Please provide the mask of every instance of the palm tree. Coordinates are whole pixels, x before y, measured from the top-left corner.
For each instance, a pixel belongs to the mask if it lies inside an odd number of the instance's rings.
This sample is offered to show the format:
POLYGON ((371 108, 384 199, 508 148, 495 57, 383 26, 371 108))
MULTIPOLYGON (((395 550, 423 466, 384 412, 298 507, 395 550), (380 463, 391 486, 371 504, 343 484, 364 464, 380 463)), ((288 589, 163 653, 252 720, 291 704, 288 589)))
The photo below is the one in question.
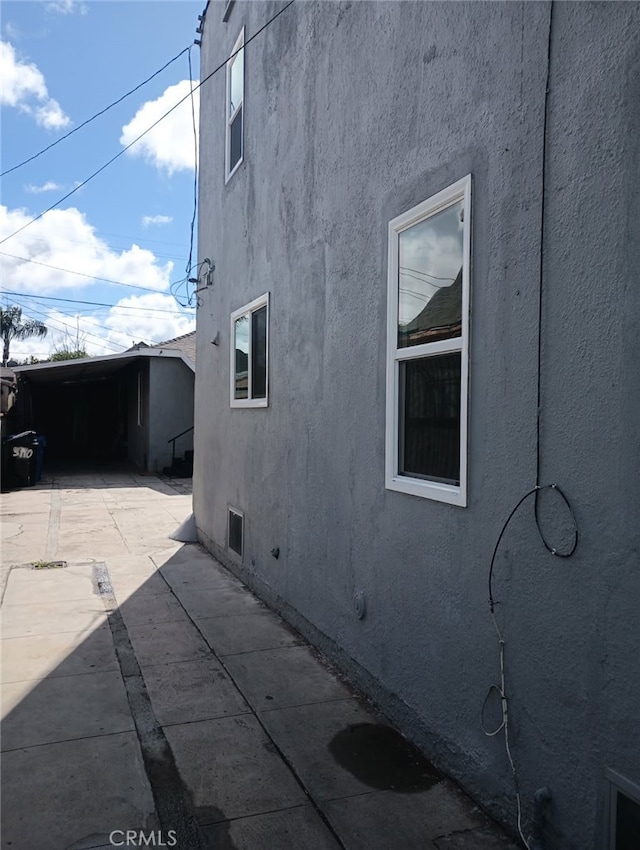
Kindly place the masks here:
POLYGON ((16 306, 11 306, 0 310, 0 334, 3 344, 2 366, 6 366, 9 359, 10 344, 12 339, 21 340, 34 336, 41 337, 47 336, 48 329, 41 321, 29 319, 22 321, 22 311, 20 307, 16 306))

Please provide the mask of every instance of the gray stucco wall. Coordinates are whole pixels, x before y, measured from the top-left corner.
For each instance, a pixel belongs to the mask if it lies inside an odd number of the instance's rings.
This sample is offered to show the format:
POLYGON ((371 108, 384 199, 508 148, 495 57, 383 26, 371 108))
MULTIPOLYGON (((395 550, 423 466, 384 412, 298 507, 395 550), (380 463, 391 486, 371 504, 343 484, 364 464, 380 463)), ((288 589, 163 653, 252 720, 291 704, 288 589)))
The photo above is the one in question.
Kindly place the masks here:
POLYGON ((129 460, 142 470, 146 470, 148 454, 148 427, 149 401, 149 371, 147 361, 141 358, 132 365, 127 367, 124 379, 126 388, 127 404, 127 455, 129 460), (138 415, 138 375, 142 375, 140 387, 142 391, 140 410, 140 422, 138 415))
MULTIPOLYGON (((199 307, 194 507, 202 541, 345 667, 403 729, 496 815, 514 828, 513 784, 501 736, 486 738, 478 718, 489 685, 499 682, 497 642, 487 607, 487 576, 493 547, 510 510, 535 483, 539 281, 542 262, 541 482, 560 484, 572 503, 580 530, 579 549, 567 562, 552 557, 541 546, 529 502, 513 518, 496 560, 495 590, 506 643, 513 747, 528 824, 534 790, 548 784, 554 793, 547 847, 599 850, 605 846, 605 767, 612 767, 640 783, 639 489, 640 431, 637 270, 640 266, 638 167, 639 6, 634 3, 553 3, 509 3, 296 3, 245 50, 245 161, 228 184, 224 185, 224 72, 216 75, 201 89, 200 256, 215 260, 214 284, 199 307), (384 489, 387 223, 392 218, 469 173, 473 176, 468 508, 459 508, 384 489), (271 292, 269 408, 229 409, 229 314, 265 291, 271 292), (245 511, 245 555, 241 564, 226 549, 227 505, 245 511), (353 592, 366 594, 367 616, 361 621, 354 614, 353 592), (543 157, 547 71, 549 79, 544 186, 543 157)), ((202 78, 225 59, 244 24, 248 39, 282 4, 236 2, 226 25, 216 4, 210 4, 202 45, 202 78)), ((546 497, 540 513, 555 546, 566 541, 562 511, 546 497)))
MULTIPOLYGON (((194 425, 194 373, 180 358, 149 358, 149 434, 148 467, 149 471, 162 471, 164 467, 171 464, 172 448, 168 441, 194 425)), ((181 437, 176 443, 176 457, 182 457, 184 452, 193 448, 193 431, 181 437)))

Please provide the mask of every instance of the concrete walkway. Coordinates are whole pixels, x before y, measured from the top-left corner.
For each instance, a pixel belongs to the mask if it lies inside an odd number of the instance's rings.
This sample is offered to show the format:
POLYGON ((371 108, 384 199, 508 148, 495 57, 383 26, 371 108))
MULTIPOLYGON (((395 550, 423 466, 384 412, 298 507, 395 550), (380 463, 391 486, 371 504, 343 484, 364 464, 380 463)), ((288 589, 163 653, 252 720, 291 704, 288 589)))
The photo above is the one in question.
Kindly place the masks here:
POLYGON ((454 784, 445 779, 395 731, 309 646, 199 546, 174 543, 167 537, 191 511, 190 483, 126 474, 62 476, 34 488, 2 495, 3 570, 2 577, 2 847, 18 850, 61 850, 142 846, 227 850, 418 850, 496 850, 515 847, 454 784), (51 565, 62 558, 67 566, 51 565))

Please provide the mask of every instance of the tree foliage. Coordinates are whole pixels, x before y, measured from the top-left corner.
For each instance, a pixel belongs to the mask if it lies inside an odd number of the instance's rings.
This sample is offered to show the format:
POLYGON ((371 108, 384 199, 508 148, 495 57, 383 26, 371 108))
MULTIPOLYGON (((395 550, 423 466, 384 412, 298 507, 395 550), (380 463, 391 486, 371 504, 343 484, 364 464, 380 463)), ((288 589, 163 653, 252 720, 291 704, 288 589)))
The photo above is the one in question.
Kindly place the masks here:
POLYGON ((83 349, 70 350, 66 349, 62 349, 54 351, 50 358, 51 361, 63 361, 67 360, 88 358, 90 355, 83 349))
POLYGON ((29 319, 22 321, 22 310, 17 305, 0 309, 0 334, 3 344, 2 366, 6 366, 9 359, 10 349, 10 344, 12 340, 21 340, 36 336, 41 338, 47 336, 48 330, 45 324, 37 320, 29 319))

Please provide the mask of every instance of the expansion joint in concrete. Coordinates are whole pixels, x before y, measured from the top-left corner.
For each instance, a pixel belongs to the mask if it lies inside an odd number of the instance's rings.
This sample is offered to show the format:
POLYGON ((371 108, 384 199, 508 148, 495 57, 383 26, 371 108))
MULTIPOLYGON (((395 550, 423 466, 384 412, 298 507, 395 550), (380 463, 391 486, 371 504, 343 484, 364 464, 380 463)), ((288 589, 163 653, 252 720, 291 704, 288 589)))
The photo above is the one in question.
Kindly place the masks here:
POLYGON ((186 795, 170 746, 162 728, 158 722, 125 624, 114 596, 106 565, 97 563, 94 567, 94 577, 105 607, 117 657, 124 683, 129 707, 136 729, 145 768, 150 785, 160 826, 163 831, 175 831, 177 846, 196 850, 204 850, 207 844, 186 795))
POLYGON ((55 556, 57 550, 61 513, 61 501, 60 494, 52 489, 51 496, 50 511, 46 545, 44 556, 45 560, 52 560, 55 556))

